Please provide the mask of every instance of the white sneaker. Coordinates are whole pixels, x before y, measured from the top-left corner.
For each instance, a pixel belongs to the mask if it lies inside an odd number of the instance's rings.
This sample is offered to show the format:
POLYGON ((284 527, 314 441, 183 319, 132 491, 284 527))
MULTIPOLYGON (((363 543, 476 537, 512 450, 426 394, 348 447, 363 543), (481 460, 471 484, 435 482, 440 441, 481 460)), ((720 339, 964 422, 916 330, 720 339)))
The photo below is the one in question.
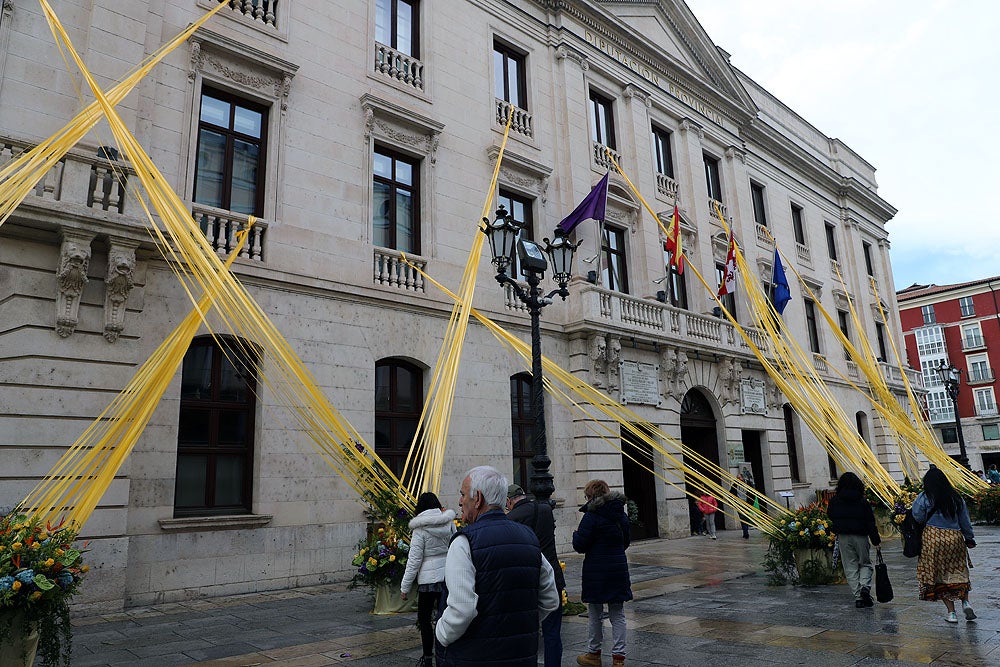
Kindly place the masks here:
POLYGON ((948 614, 946 618, 946 621, 950 623, 955 623, 959 622, 957 617, 956 612, 953 611, 948 614))
POLYGON ((713 540, 717 540, 717 536, 716 535, 712 535, 711 538, 713 540))
POLYGON ((962 607, 966 620, 969 621, 973 620, 977 618, 977 616, 971 606, 967 601, 963 601, 962 607))

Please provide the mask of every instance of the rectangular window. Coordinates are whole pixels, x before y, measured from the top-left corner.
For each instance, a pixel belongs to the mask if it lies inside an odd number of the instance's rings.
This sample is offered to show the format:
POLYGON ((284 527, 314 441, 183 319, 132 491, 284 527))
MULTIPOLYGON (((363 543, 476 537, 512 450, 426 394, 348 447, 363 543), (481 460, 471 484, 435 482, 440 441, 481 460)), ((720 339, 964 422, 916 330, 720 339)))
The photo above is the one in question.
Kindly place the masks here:
POLYGON ((669 267, 669 294, 670 304, 675 307, 683 309, 688 309, 688 303, 686 291, 686 282, 684 274, 678 274, 675 267, 669 267))
POLYGON ((1000 425, 995 424, 982 425, 983 439, 986 440, 1000 440, 1000 425))
POLYGON ((655 156, 657 173, 665 175, 674 179, 674 172, 671 149, 671 133, 654 125, 652 128, 652 139, 655 156))
POLYGON ((602 248, 602 276, 603 284, 606 288, 628 294, 628 280, 625 247, 625 230, 606 225, 604 229, 602 248))
MULTIPOLYGON (((730 293, 719 297, 719 298, 723 305, 733 318, 736 319, 736 305, 735 294, 730 293)), ((717 288, 721 286, 723 283, 725 275, 725 264, 716 264, 717 288)), ((720 311, 717 316, 724 317, 720 311)), ((714 310, 719 310, 717 306, 714 310)))
POLYGON ((962 317, 971 317, 975 315, 975 310, 972 296, 968 296, 966 297, 962 297, 959 301, 960 308, 962 317))
MULTIPOLYGON (((849 342, 850 340, 850 330, 849 326, 850 318, 848 311, 838 310, 838 321, 840 329, 849 342)), ((850 354, 845 346, 844 351, 845 359, 850 359, 850 354)))
POLYGON ((978 416, 988 416, 997 414, 997 407, 994 394, 992 387, 977 389, 973 391, 978 416))
POLYGON ((527 490, 529 486, 532 469, 534 430, 535 421, 531 412, 531 376, 527 374, 519 374, 510 377, 511 422, 512 440, 513 474, 512 482, 527 490))
POLYGON ((920 328, 914 330, 915 338, 917 345, 918 355, 922 358, 926 356, 940 355, 944 354, 945 350, 943 331, 940 326, 929 326, 920 328))
MULTIPOLYGON (((534 240, 533 227, 533 200, 516 195, 501 189, 497 201, 498 205, 503 205, 516 222, 521 226, 522 230, 519 237, 529 240, 534 240)), ((517 251, 515 252, 511 266, 509 270, 509 275, 516 278, 521 276, 517 251)))
POLYGON ((807 330, 810 350, 815 353, 821 353, 820 342, 817 323, 816 312, 814 302, 810 299, 806 298, 804 301, 807 330))
POLYGON ((979 324, 975 323, 962 326, 963 349, 971 349, 985 346, 985 344, 979 324))
POLYGON ((609 99, 592 90, 590 90, 590 116, 592 135, 592 140, 614 150, 616 148, 615 141, 613 109, 613 102, 609 99))
POLYGON ((798 449, 795 435, 794 412, 790 404, 785 404, 783 408, 784 422, 789 463, 789 472, 790 478, 793 483, 797 483, 801 482, 801 476, 799 464, 798 449))
POLYGON ((829 258, 832 260, 837 261, 838 259, 836 239, 835 226, 826 222, 825 227, 829 258))
POLYGON ((940 360, 921 360, 921 371, 924 381, 925 387, 929 388, 943 385, 943 381, 941 375, 938 371, 940 360))
POLYGON ((377 146, 374 152, 373 183, 373 245, 416 254, 420 254, 419 177, 419 161, 377 146))
POLYGON ((418 49, 418 0, 376 0, 376 41, 390 47, 403 54, 419 58, 418 49))
POLYGON ((945 427, 941 429, 941 435, 943 444, 953 444, 958 442, 957 428, 953 427, 945 427))
POLYGON ((721 185, 719 167, 719 160, 706 154, 703 155, 707 186, 707 193, 710 199, 717 201, 722 202, 721 185))
POLYGON ((871 251, 871 245, 864 241, 862 244, 863 249, 863 253, 867 275, 874 277, 875 275, 871 251))
POLYGON ((980 382, 992 380, 992 372, 988 365, 988 358, 986 354, 967 357, 968 375, 968 382, 980 382))
POLYGON ((921 312, 924 324, 932 324, 936 323, 935 305, 931 304, 930 305, 921 306, 921 312))
POLYGON ((765 190, 764 186, 751 181, 750 185, 751 191, 754 219, 757 225, 763 226, 767 226, 765 203, 765 190))
POLYGON ((803 208, 793 203, 791 206, 791 214, 793 226, 793 231, 795 240, 797 244, 805 245, 805 237, 803 217, 803 208))
POLYGON ((525 55, 499 42, 494 42, 494 61, 495 97, 508 102, 522 109, 527 109, 527 98, 525 72, 525 55))
POLYGON ((267 108, 219 91, 206 89, 202 92, 199 117, 198 141, 193 200, 197 203, 239 213, 259 216, 263 213, 267 115, 267 108))
POLYGON ((875 326, 877 342, 879 356, 878 361, 884 362, 888 359, 886 342, 885 337, 885 329, 884 324, 876 321, 875 326))

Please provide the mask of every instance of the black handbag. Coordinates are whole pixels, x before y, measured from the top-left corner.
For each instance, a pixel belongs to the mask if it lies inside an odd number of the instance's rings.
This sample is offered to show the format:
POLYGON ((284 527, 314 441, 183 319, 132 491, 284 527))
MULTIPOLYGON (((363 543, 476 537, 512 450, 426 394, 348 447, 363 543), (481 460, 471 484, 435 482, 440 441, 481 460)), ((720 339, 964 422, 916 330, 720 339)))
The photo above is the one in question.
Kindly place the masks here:
MULTIPOLYGON (((917 522, 912 515, 912 510, 907 510, 904 520, 900 526, 900 531, 903 541, 903 554, 905 557, 912 558, 920 555, 922 548, 922 535, 925 524, 917 522)), ((927 518, 929 520, 937 510, 933 509, 927 518)))
POLYGON ((884 561, 880 550, 877 550, 877 562, 875 566, 875 589, 876 599, 881 603, 886 603, 891 601, 894 596, 892 586, 888 576, 887 567, 884 561))

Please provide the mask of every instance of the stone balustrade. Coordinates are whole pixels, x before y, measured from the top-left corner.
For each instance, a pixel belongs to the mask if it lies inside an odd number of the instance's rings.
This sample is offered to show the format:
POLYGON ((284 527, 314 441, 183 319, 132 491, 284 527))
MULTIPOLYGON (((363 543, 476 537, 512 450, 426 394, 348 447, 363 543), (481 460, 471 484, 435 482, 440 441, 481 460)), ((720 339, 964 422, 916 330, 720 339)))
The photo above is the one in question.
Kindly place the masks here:
POLYGON ((772 248, 774 244, 774 241, 765 225, 755 224, 755 231, 756 241, 758 245, 767 248, 772 248))
MULTIPOLYGON (((193 204, 192 215, 212 246, 219 255, 224 257, 228 256, 236 245, 236 234, 247 222, 249 216, 199 204, 193 204)), ((265 244, 267 236, 268 222, 258 219, 250 229, 248 238, 239 255, 242 258, 261 262, 265 261, 265 244)))
MULTIPOLYGON (((503 284, 504 308, 508 311, 519 312, 528 314, 529 310, 526 304, 518 298, 513 288, 510 284, 503 284)), ((520 283, 522 289, 527 291, 528 287, 526 283, 520 283)))
POLYGON ((656 176, 657 189, 658 193, 669 199, 676 199, 678 194, 679 186, 678 182, 676 180, 665 174, 657 173, 656 176))
POLYGON ((416 58, 402 53, 386 45, 376 42, 375 49, 374 71, 423 92, 424 86, 424 64, 416 58))
POLYGON ((718 219, 718 214, 716 209, 718 208, 724 218, 728 220, 729 217, 728 210, 725 204, 717 200, 709 198, 708 201, 708 210, 711 217, 714 220, 718 219))
POLYGON ((278 11, 279 3, 283 8, 286 2, 277 0, 229 0, 229 5, 234 12, 241 14, 248 19, 270 27, 276 27, 278 18, 278 11))
POLYGON ((800 243, 796 243, 795 246, 797 259, 802 262, 807 263, 811 263, 811 258, 809 248, 805 245, 800 243))
POLYGON ((608 156, 608 151, 617 163, 621 164, 621 155, 616 151, 599 142, 593 142, 593 156, 595 165, 601 169, 613 169, 613 165, 608 156))
MULTIPOLYGON (((425 282, 423 277, 419 272, 403 261, 402 255, 399 251, 383 248, 374 248, 374 284, 415 292, 425 292, 425 282)), ((407 254, 407 259, 422 270, 426 269, 427 261, 422 258, 407 254)))
POLYGON ((505 127, 513 109, 513 117, 511 120, 511 131, 525 136, 529 138, 533 137, 532 118, 531 114, 525 110, 513 105, 509 102, 495 97, 495 107, 496 111, 495 118, 496 123, 505 127))

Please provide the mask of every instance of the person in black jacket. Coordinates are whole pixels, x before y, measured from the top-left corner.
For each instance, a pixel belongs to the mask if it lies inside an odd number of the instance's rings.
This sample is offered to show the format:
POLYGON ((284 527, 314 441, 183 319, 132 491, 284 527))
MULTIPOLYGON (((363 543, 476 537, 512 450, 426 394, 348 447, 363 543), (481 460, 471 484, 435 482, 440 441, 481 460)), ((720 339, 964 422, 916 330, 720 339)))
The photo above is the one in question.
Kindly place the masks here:
POLYGON ((628 562, 625 552, 630 543, 628 518, 625 509, 626 497, 618 492, 612 492, 604 480, 593 480, 585 486, 586 503, 579 510, 584 513, 578 528, 573 534, 573 550, 585 555, 582 571, 582 601, 588 604, 588 627, 589 633, 588 652, 576 658, 579 665, 601 665, 601 653, 603 637, 602 617, 604 605, 607 604, 609 618, 611 622, 613 639, 613 667, 623 667, 626 653, 626 625, 623 603, 632 599, 628 562))
POLYGON ((543 639, 545 667, 560 667, 562 660, 561 622, 562 618, 561 602, 565 584, 565 577, 559 562, 555 546, 555 523, 552 507, 549 503, 541 503, 526 495, 522 487, 515 483, 508 486, 507 518, 532 529, 539 541, 542 554, 552 567, 560 599, 560 608, 546 616, 541 624, 543 639))
POLYGON ((856 608, 872 607, 874 602, 871 596, 871 589, 874 570, 871 559, 869 541, 879 549, 880 539, 871 505, 865 497, 863 481, 853 472, 846 472, 839 478, 835 495, 829 500, 828 515, 831 521, 831 531, 838 536, 839 548, 846 578, 854 594, 856 608))

